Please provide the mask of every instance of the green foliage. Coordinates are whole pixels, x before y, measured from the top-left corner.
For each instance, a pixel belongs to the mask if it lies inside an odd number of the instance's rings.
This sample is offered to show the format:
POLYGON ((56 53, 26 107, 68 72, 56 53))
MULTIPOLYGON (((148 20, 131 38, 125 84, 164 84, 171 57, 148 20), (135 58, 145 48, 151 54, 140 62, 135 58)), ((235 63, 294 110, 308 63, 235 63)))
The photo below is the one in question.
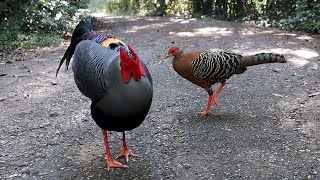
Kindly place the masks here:
POLYGON ((85 8, 89 0, 13 0, 11 1, 0 2, 0 6, 8 8, 5 10, 1 9, 0 12, 1 16, 0 27, 0 39, 3 43, 0 45, 0 49, 23 48, 30 48, 40 46, 49 45, 61 41, 61 37, 68 32, 70 32, 79 21, 88 15, 88 11, 80 8, 85 8))
POLYGON ((9 23, 13 26, 8 26, 5 30, 2 26, 0 29, 0 41, 3 43, 0 43, 0 49, 6 49, 23 48, 27 48, 25 49, 44 46, 48 46, 56 44, 61 42, 62 40, 62 36, 54 33, 46 33, 42 32, 38 33, 25 33, 21 31, 19 24, 20 23, 16 21, 12 23, 9 23))
POLYGON ((169 1, 163 0, 110 0, 105 3, 104 2, 105 6, 101 6, 102 2, 102 0, 94 0, 90 2, 89 6, 90 10, 94 10, 98 12, 104 12, 119 15, 134 15, 157 16, 161 16, 174 15, 179 16, 183 14, 187 15, 188 13, 185 12, 188 7, 188 0, 182 0, 187 4, 182 4, 176 0, 170 0, 170 4, 169 1))
POLYGON ((280 19, 272 21, 273 25, 283 28, 288 29, 295 29, 297 30, 304 31, 312 33, 320 33, 320 3, 317 3, 317 0, 313 1, 297 0, 295 4, 294 3, 291 7, 292 11, 283 13, 283 14, 280 19))
POLYGON ((71 2, 73 1, 57 0, 32 0, 30 4, 24 10, 26 14, 23 25, 24 31, 43 32, 50 32, 54 31, 57 33, 65 33, 66 27, 70 28, 74 19, 79 19, 77 12, 78 8, 84 7, 88 0, 83 0, 77 1, 77 4, 71 2))

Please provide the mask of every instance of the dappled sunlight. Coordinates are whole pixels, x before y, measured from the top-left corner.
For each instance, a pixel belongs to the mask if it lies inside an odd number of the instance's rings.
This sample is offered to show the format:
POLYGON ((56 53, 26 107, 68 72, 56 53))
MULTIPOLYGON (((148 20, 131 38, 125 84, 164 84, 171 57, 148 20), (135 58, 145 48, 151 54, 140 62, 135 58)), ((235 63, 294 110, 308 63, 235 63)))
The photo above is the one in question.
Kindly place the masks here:
POLYGON ((233 33, 234 32, 226 28, 212 27, 205 27, 207 28, 202 28, 194 29, 194 30, 197 34, 212 35, 216 34, 223 35, 228 35, 233 33))
POLYGON ((185 21, 187 19, 174 18, 170 18, 170 21, 175 23, 185 21))
POLYGON ((172 24, 172 22, 168 22, 164 23, 152 24, 146 25, 132 26, 132 28, 125 31, 123 32, 126 33, 131 33, 136 32, 140 30, 147 29, 157 29, 157 28, 159 29, 166 25, 172 24))
POLYGON ((275 32, 272 30, 263 30, 255 28, 256 29, 250 28, 246 28, 245 30, 241 31, 240 32, 241 35, 251 35, 266 34, 271 34, 275 32))
POLYGON ((189 19, 181 19, 177 18, 179 19, 175 18, 172 18, 169 20, 175 23, 185 24, 190 23, 193 21, 197 21, 196 20, 195 18, 189 19))
POLYGON ((286 49, 285 52, 287 54, 293 55, 295 57, 291 58, 287 58, 288 61, 292 63, 295 67, 301 67, 305 66, 309 64, 311 59, 317 57, 319 57, 319 54, 315 51, 308 49, 292 50, 286 49))
POLYGON ((272 29, 261 29, 263 28, 252 26, 254 27, 245 27, 241 28, 241 30, 235 32, 237 32, 242 35, 247 36, 260 35, 264 34, 262 35, 267 34, 273 34, 276 32, 272 29))
POLYGON ((169 35, 175 35, 182 36, 191 37, 196 36, 196 34, 191 32, 169 32, 169 35))
POLYGON ((174 35, 190 37, 197 36, 212 36, 216 35, 221 36, 229 36, 234 32, 226 28, 210 27, 206 27, 204 28, 198 28, 194 29, 190 32, 191 31, 175 32, 169 32, 169 35, 174 35))
POLYGON ((287 60, 292 63, 295 67, 302 67, 307 65, 311 62, 310 61, 302 59, 292 58, 287 60))
POLYGON ((298 50, 291 52, 297 56, 299 56, 299 57, 308 59, 312 58, 319 57, 319 54, 318 53, 308 49, 300 49, 302 50, 298 50))

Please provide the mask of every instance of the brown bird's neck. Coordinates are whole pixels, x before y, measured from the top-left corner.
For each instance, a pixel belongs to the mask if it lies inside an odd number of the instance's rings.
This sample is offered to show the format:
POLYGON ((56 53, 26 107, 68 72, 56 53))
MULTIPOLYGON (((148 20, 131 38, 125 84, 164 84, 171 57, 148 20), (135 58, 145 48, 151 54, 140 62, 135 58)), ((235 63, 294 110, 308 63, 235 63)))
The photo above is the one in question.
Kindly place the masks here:
POLYGON ((179 53, 173 58, 172 65, 174 69, 178 74, 187 79, 189 79, 188 76, 190 76, 191 70, 191 65, 188 57, 188 53, 186 54, 183 53, 183 51, 179 51, 179 53))
POLYGON ((197 78, 195 78, 192 72, 192 68, 191 65, 193 60, 197 59, 202 51, 192 51, 194 52, 182 53, 178 53, 174 58, 172 62, 173 67, 176 72, 181 76, 195 84, 200 85, 196 82, 198 82, 197 78))

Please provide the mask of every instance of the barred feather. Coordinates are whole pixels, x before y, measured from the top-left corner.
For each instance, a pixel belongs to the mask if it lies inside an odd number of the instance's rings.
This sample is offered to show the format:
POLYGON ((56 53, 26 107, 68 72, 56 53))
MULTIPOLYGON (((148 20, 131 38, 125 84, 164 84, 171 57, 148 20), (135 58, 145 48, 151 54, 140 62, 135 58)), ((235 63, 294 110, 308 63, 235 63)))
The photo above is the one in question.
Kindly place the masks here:
POLYGON ((250 56, 243 56, 241 63, 242 68, 243 67, 256 65, 260 64, 271 63, 286 63, 286 60, 284 56, 279 54, 269 53, 260 53, 250 56))
POLYGON ((242 56, 233 53, 225 52, 202 52, 197 59, 192 61, 191 64, 192 72, 195 77, 199 79, 222 79, 227 78, 234 74, 239 67, 241 60, 242 56))
POLYGON ((260 53, 255 55, 249 56, 244 56, 237 54, 226 52, 219 51, 217 52, 201 52, 197 59, 193 60, 191 63, 191 68, 193 75, 197 78, 202 80, 211 79, 227 79, 234 74, 236 74, 244 72, 247 66, 269 63, 275 63, 277 62, 281 63, 285 63, 286 61, 283 55, 276 54, 270 53, 260 53))

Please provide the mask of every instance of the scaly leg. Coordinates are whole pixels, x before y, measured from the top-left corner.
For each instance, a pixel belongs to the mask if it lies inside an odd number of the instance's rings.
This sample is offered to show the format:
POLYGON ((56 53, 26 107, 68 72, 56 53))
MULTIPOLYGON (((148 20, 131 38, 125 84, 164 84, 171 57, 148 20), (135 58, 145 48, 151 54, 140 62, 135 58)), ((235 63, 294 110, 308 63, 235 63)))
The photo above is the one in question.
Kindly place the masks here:
POLYGON ((125 137, 125 132, 122 132, 122 146, 121 150, 119 154, 116 158, 116 159, 120 157, 125 156, 127 163, 129 160, 129 156, 133 156, 135 157, 139 156, 135 154, 130 151, 127 147, 125 137))
POLYGON ((198 115, 203 116, 208 115, 210 110, 211 102, 213 105, 213 106, 217 108, 218 104, 217 98, 220 93, 225 85, 226 83, 226 81, 223 81, 218 89, 214 95, 212 95, 212 91, 211 88, 207 89, 208 92, 210 96, 209 96, 207 104, 205 111, 199 112, 197 112, 198 115))
POLYGON ((124 165, 114 160, 111 155, 109 147, 108 139, 106 131, 102 129, 103 137, 106 150, 106 156, 107 166, 107 170, 109 171, 111 167, 127 168, 129 166, 125 165, 124 165))
POLYGON ((205 110, 206 111, 198 112, 197 111, 197 115, 204 116, 209 114, 211 104, 213 99, 213 95, 210 95, 208 99, 207 106, 205 110))
POLYGON ((218 102, 217 98, 220 93, 225 85, 226 83, 226 81, 222 82, 220 86, 216 92, 213 96, 213 98, 212 103, 215 108, 219 107, 218 106, 218 102))

